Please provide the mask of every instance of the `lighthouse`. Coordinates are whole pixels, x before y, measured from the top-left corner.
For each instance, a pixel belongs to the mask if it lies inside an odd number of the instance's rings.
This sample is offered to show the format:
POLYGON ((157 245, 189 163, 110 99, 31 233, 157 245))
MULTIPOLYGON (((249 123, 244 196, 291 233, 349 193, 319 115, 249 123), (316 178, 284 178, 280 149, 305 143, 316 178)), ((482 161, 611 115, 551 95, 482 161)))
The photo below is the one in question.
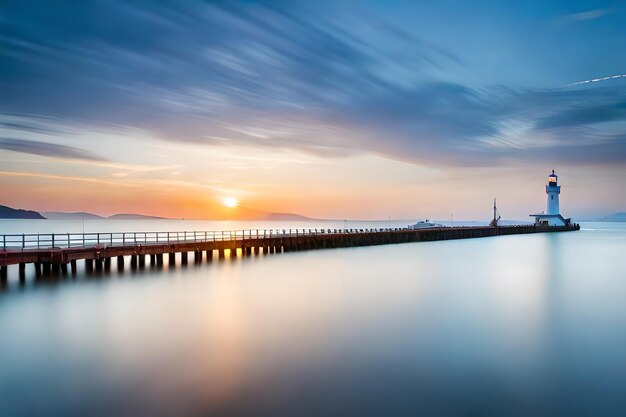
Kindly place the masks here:
POLYGON ((571 222, 571 219, 564 219, 560 212, 559 198, 561 187, 558 183, 558 176, 556 175, 554 169, 548 177, 548 182, 545 189, 547 196, 547 213, 531 214, 530 216, 535 218, 535 225, 546 226, 569 226, 571 222))
POLYGON ((548 195, 547 202, 547 214, 552 215, 560 215, 559 202, 560 187, 558 184, 558 177, 552 169, 552 173, 548 177, 548 183, 546 186, 546 194, 548 195))

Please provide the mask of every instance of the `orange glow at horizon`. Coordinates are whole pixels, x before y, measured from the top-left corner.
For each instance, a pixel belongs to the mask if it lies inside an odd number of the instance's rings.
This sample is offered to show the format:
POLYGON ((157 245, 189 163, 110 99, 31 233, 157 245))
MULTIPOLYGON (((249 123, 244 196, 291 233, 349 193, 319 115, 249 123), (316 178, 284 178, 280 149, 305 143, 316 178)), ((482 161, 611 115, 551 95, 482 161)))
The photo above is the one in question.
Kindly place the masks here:
MULTIPOLYGON (((133 213, 172 218, 230 220, 262 218, 265 213, 295 213, 314 218, 339 219, 414 219, 424 218, 447 219, 452 212, 460 219, 490 219, 493 197, 497 196, 504 218, 526 220, 528 214, 544 206, 545 168, 541 167, 434 168, 421 166, 370 154, 332 158, 300 152, 269 148, 243 149, 239 146, 190 144, 174 146, 166 142, 148 143, 138 140, 128 152, 110 158, 114 163, 87 164, 81 161, 38 156, 6 151, 0 152, 0 205, 39 211, 88 212, 105 216, 121 213, 133 213)), ((616 180, 601 188, 592 186, 603 176, 616 176, 615 172, 598 170, 593 177, 580 169, 560 169, 565 188, 563 196, 569 212, 573 210, 595 212, 594 202, 601 201, 618 207, 623 204, 624 194, 615 188, 616 180)), ((111 142, 122 139, 112 136, 111 142)))

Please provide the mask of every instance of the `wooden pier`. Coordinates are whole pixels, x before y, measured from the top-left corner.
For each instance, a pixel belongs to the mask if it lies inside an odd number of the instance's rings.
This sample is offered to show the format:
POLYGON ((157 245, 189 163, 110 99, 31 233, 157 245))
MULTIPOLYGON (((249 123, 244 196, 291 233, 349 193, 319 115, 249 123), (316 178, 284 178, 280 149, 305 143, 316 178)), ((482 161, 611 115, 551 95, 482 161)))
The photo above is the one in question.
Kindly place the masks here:
POLYGON ((228 251, 229 257, 257 255, 262 252, 268 254, 306 250, 391 244, 488 237, 504 235, 573 231, 581 229, 578 224, 565 227, 552 227, 531 225, 486 227, 447 227, 423 229, 393 228, 359 229, 285 229, 200 232, 85 233, 0 235, 0 281, 6 282, 9 265, 18 265, 20 281, 24 279, 27 264, 34 265, 36 277, 71 273, 76 274, 78 261, 85 261, 85 270, 110 270, 113 257, 118 269, 124 269, 127 257, 132 269, 143 268, 148 257, 151 265, 163 265, 164 256, 168 257, 168 264, 175 264, 178 256, 182 265, 188 263, 190 251, 195 263, 212 260, 215 251, 219 260, 225 258, 228 251))

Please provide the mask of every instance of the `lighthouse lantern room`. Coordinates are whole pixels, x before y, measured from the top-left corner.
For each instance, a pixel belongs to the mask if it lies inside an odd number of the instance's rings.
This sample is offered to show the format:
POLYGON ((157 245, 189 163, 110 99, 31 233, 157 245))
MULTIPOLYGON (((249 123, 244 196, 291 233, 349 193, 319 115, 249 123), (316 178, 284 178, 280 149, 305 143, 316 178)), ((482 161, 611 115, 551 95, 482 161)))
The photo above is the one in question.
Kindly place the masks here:
POLYGON ((546 185, 547 203, 547 213, 533 214, 530 216, 535 218, 535 224, 545 226, 569 226, 571 222, 571 219, 566 219, 560 214, 559 197, 561 186, 558 185, 558 177, 552 169, 552 173, 548 177, 548 184, 546 185))

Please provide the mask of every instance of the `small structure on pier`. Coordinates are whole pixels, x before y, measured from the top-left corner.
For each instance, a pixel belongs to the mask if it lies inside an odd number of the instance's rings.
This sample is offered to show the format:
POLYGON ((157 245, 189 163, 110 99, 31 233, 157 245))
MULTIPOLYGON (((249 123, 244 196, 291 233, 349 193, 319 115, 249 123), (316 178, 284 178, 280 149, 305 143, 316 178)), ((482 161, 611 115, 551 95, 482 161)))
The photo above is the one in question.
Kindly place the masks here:
POLYGON ((548 177, 548 184, 546 185, 547 203, 547 213, 531 214, 530 216, 535 218, 535 225, 550 226, 568 226, 572 223, 570 218, 565 219, 560 213, 559 202, 559 197, 561 186, 558 185, 558 176, 556 175, 554 169, 548 177))
POLYGON ((501 217, 498 212, 496 204, 496 200, 494 197, 493 214, 493 218, 489 225, 493 227, 497 227, 498 226, 498 222, 501 218, 501 217))

